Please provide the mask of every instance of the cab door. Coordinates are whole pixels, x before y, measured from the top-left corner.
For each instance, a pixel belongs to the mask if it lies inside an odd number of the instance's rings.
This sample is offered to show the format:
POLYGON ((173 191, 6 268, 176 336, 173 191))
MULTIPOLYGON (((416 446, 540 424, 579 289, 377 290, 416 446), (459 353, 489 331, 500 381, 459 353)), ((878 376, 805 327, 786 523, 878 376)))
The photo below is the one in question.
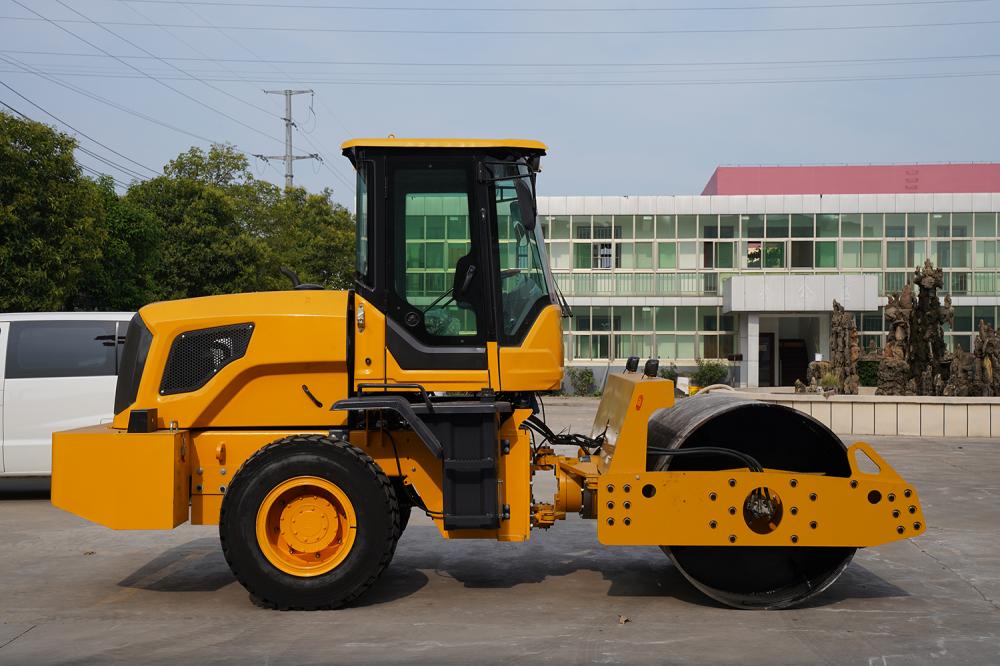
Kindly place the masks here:
POLYGON ((386 158, 387 193, 387 246, 386 378, 388 383, 418 383, 433 391, 477 391, 490 386, 486 350, 489 328, 487 289, 491 271, 484 245, 488 242, 483 223, 487 212, 477 205, 476 180, 470 159, 395 156, 386 158))

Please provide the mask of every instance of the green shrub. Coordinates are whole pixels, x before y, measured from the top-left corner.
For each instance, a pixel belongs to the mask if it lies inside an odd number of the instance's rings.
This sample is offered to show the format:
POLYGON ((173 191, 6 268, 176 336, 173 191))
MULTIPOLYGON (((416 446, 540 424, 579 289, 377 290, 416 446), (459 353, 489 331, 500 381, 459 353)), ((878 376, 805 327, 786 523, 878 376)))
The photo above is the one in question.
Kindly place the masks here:
POLYGON ((879 361, 873 360, 861 360, 857 362, 857 371, 860 385, 866 387, 874 387, 878 386, 878 377, 879 361))
POLYGON ((714 384, 718 384, 727 382, 729 375, 729 367, 726 362, 719 360, 708 360, 700 359, 696 359, 697 369, 692 375, 690 379, 693 384, 700 387, 706 387, 714 384))
POLYGON ((593 371, 588 368, 579 368, 571 367, 566 369, 566 373, 575 396, 589 396, 594 394, 595 390, 595 379, 593 371))
POLYGON ((670 363, 669 367, 661 367, 658 372, 658 376, 662 378, 671 380, 676 383, 678 375, 678 369, 674 363, 670 363))
POLYGON ((839 388, 839 383, 837 378, 834 373, 827 373, 823 375, 820 381, 820 386, 824 388, 839 388))

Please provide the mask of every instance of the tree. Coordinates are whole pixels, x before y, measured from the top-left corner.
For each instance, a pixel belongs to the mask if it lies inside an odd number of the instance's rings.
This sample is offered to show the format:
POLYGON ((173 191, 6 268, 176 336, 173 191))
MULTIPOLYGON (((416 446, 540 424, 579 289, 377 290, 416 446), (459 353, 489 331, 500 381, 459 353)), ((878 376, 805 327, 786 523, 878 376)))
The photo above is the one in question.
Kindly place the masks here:
POLYGON ((107 237, 98 222, 103 214, 100 192, 95 183, 82 176, 74 158, 75 140, 43 124, 0 113, 0 311, 61 310, 75 292, 83 267, 97 260, 101 255, 107 237))
MULTIPOLYGON (((344 289, 350 287, 355 269, 354 245, 355 239, 354 219, 349 210, 331 201, 331 191, 325 190, 319 194, 310 194, 299 187, 286 191, 276 208, 275 227, 267 236, 273 259, 269 266, 276 272, 278 267, 286 266, 296 271, 304 282, 313 282, 332 289, 344 289)), ((289 288, 286 282, 276 288, 289 288)))
POLYGON ((107 240, 100 258, 85 268, 77 292, 70 302, 72 309, 135 310, 159 297, 155 276, 160 259, 160 244, 163 239, 163 229, 155 215, 129 199, 117 196, 111 177, 102 177, 98 184, 101 190, 104 214, 100 222, 107 240))
MULTIPOLYGON (((248 232, 248 224, 239 216, 241 206, 226 184, 218 181, 220 170, 209 163, 207 171, 187 170, 180 163, 181 169, 166 168, 167 175, 132 186, 125 198, 128 202, 146 210, 158 220, 161 236, 154 273, 156 295, 160 300, 257 290, 263 287, 263 260, 267 254, 262 240, 248 232)), ((195 155, 195 165, 203 153, 198 149, 193 149, 170 164, 175 165, 186 156, 195 155)), ((251 178, 245 171, 245 158, 243 168, 234 173, 251 178)))

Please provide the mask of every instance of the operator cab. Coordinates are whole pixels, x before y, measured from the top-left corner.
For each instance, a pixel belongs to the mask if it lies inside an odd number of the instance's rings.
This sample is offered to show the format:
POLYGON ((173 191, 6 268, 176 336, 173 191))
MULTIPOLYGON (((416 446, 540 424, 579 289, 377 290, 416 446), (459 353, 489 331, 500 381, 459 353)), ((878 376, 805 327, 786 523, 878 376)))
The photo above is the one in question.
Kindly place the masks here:
MULTIPOLYGON (((401 370, 433 370, 468 371, 481 388, 501 389, 501 375, 490 357, 490 343, 499 348, 521 348, 545 310, 563 308, 546 257, 540 226, 536 225, 535 178, 546 145, 526 140, 354 138, 341 146, 357 170, 356 293, 385 316, 385 348, 401 370)), ((385 381, 406 379, 392 374, 390 367, 385 381)), ((561 337, 544 343, 562 348, 561 337)), ((546 390, 548 385, 530 389, 546 390)))

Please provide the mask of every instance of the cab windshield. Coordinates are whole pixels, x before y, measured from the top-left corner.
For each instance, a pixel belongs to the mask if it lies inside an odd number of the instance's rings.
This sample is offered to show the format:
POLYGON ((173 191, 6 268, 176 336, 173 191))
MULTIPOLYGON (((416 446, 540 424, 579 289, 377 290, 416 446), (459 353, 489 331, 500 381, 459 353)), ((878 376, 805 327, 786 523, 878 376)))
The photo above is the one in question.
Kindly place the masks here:
POLYGON ((552 296, 554 290, 539 225, 534 224, 535 215, 532 185, 527 166, 518 162, 494 166, 493 171, 500 178, 494 182, 495 216, 499 246, 499 270, 501 298, 502 337, 510 341, 520 339, 527 331, 538 312, 544 307, 554 302, 552 296))

